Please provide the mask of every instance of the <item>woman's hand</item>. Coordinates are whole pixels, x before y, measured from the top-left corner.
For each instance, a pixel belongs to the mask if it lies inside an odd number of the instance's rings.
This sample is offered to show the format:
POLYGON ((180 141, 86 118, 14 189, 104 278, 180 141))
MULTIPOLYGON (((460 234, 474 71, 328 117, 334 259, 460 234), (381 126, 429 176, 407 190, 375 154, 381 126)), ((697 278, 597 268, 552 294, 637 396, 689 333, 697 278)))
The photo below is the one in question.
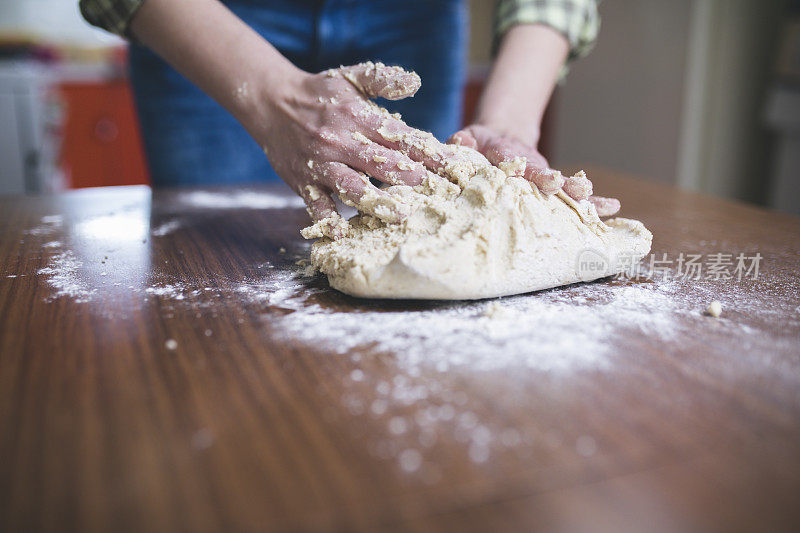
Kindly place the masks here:
POLYGON ((592 196, 592 182, 584 176, 563 177, 560 172, 550 169, 546 160, 537 149, 541 120, 568 51, 568 42, 561 34, 546 26, 535 24, 520 24, 507 31, 502 40, 499 51, 477 109, 475 123, 453 135, 449 142, 470 146, 481 152, 487 159, 510 175, 521 176, 535 184, 543 194, 553 194, 561 190, 577 201, 589 199, 594 204, 600 216, 609 216, 619 209, 619 201, 592 196))
POLYGON ((536 147, 527 144, 510 135, 501 134, 486 126, 474 124, 453 134, 448 142, 469 147, 481 152, 492 164, 498 167, 511 176, 523 177, 532 182, 545 194, 552 194, 564 187, 564 179, 556 172, 547 172, 548 164, 546 160, 538 151, 536 147))
POLYGON ((569 196, 577 201, 588 200, 594 205, 599 216, 604 217, 613 215, 621 208, 618 199, 593 196, 593 184, 583 173, 566 178, 559 172, 549 168, 548 163, 535 146, 528 145, 513 136, 500 134, 486 126, 475 124, 455 133, 448 142, 469 147, 481 152, 492 164, 500 168, 510 176, 522 177, 535 184, 542 193, 550 195, 562 190, 569 196))
POLYGON ((277 87, 267 85, 264 95, 255 99, 263 103, 260 111, 240 118, 253 136, 263 147, 274 169, 305 201, 313 221, 318 222, 334 215, 337 211, 331 195, 336 194, 347 204, 389 222, 397 222, 407 216, 407 207, 369 182, 370 177, 390 185, 418 185, 431 173, 443 174, 457 181, 469 162, 462 152, 435 139, 432 134, 409 127, 400 118, 371 102, 369 98, 381 97, 393 100, 413 96, 421 85, 418 75, 399 68, 368 62, 314 74, 297 71, 277 87))
POLYGON ((475 124, 455 133, 448 142, 469 147, 481 152, 490 162, 511 176, 523 177, 536 185, 541 192, 547 195, 553 194, 561 190, 577 201, 588 200, 595 206, 599 216, 603 217, 612 215, 620 209, 620 203, 617 199, 594 196, 592 182, 584 175, 580 174, 566 178, 559 172, 549 168, 548 163, 535 146, 528 145, 513 136, 498 133, 486 126, 475 124))
POLYGON ((405 216, 404 206, 371 184, 365 174, 389 184, 419 184, 430 171, 455 173, 453 162, 462 158, 453 147, 439 143, 431 134, 415 130, 368 100, 374 97, 396 99, 412 96, 420 86, 419 76, 399 68, 370 63, 330 70, 319 74, 308 74, 295 67, 272 46, 217 0, 193 0, 190 7, 184 0, 147 0, 136 13, 131 26, 133 34, 234 115, 264 149, 277 173, 304 198, 315 223, 335 214, 334 193, 360 210, 387 220, 399 220, 405 216))
POLYGON ((402 122, 367 99, 381 97, 393 100, 413 96, 420 87, 420 77, 415 73, 377 63, 364 63, 313 74, 298 71, 283 83, 277 91, 273 88, 261 97, 263 111, 244 121, 248 129, 261 145, 277 174, 305 200, 310 215, 315 222, 331 216, 337 211, 331 194, 338 194, 342 201, 363 211, 388 221, 398 221, 405 216, 404 206, 370 183, 369 176, 389 185, 418 185, 427 176, 425 167, 400 151, 386 146, 385 140, 376 132, 385 121, 402 122))

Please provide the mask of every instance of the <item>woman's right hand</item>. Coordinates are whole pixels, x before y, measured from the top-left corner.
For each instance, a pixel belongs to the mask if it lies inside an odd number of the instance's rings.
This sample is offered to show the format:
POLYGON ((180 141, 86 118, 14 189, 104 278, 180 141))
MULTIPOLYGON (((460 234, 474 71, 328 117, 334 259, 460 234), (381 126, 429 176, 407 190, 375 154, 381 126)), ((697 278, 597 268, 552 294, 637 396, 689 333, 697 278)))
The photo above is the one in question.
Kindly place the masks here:
POLYGON ((432 134, 409 127, 397 114, 391 114, 368 99, 380 97, 392 100, 413 96, 421 85, 418 74, 399 68, 369 62, 312 74, 296 70, 277 90, 273 88, 256 100, 262 102, 261 111, 241 120, 264 149, 274 169, 305 201, 312 220, 318 222, 336 215, 336 208, 331 195, 337 194, 345 203, 388 222, 398 222, 408 215, 407 207, 369 182, 369 176, 389 185, 418 185, 431 173, 453 172, 453 163, 466 158, 459 150, 435 139, 432 134))
POLYGON ((311 218, 315 222, 331 217, 337 211, 331 194, 337 194, 346 204, 390 222, 400 220, 407 214, 396 200, 370 183, 368 176, 388 184, 419 185, 426 176, 426 167, 387 143, 378 131, 390 121, 394 126, 412 130, 400 120, 371 102, 369 98, 381 97, 393 100, 413 96, 420 87, 420 77, 415 73, 377 63, 364 63, 358 65, 333 69, 317 74, 309 74, 298 70, 276 90, 256 98, 263 103, 261 111, 245 122, 251 133, 262 146, 274 169, 305 201, 311 218))
POLYGON ((401 220, 406 214, 406 206, 371 184, 367 175, 389 184, 420 184, 431 171, 454 173, 452 164, 461 158, 454 148, 438 142, 431 134, 410 128, 401 120, 370 102, 369 98, 380 97, 396 99, 412 96, 420 86, 419 76, 398 67, 369 63, 329 70, 319 74, 309 74, 296 68, 272 46, 217 0, 194 0, 189 7, 183 0, 147 0, 137 12, 131 23, 133 34, 234 115, 266 152, 274 169, 305 200, 314 223, 335 216, 336 210, 332 193, 360 210, 388 221, 401 220))

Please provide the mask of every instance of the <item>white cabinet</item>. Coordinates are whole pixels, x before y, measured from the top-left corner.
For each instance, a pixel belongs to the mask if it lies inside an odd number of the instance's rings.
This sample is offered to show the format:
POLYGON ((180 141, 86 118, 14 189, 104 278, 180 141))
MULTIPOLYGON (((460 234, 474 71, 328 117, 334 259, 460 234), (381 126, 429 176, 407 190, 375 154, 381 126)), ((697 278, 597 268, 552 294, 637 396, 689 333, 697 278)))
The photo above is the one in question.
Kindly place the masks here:
POLYGON ((62 180, 57 169, 57 119, 54 115, 59 107, 49 96, 50 79, 45 69, 33 62, 0 62, 0 194, 12 194, 45 192, 62 189, 62 180))

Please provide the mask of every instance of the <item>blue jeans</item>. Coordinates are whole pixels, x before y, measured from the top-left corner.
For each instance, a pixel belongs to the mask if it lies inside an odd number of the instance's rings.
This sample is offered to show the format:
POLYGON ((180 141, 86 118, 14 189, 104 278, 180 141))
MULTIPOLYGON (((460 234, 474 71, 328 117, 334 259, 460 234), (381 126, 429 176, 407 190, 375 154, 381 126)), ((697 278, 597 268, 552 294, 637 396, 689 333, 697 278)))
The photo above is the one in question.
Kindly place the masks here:
MULTIPOLYGON (((227 0, 226 5, 301 69, 312 72, 368 60, 403 66, 420 74, 423 84, 414 98, 392 102, 381 100, 380 104, 401 115, 411 126, 432 132, 442 141, 459 128, 465 72, 468 15, 465 2, 460 0, 227 0)), ((230 114, 150 51, 133 44, 130 50, 130 71, 152 183, 156 186, 236 184, 279 180, 259 146, 230 114)))

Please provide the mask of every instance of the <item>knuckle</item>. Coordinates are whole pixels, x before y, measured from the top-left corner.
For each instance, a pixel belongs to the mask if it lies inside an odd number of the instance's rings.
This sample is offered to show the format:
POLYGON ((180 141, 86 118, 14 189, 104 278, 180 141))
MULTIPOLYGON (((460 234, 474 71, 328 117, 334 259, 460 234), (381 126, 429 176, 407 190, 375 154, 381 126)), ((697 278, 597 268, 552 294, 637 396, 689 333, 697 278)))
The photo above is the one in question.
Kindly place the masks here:
POLYGON ((319 127, 314 130, 315 135, 319 138, 327 141, 333 137, 333 132, 329 128, 322 126, 324 127, 319 127))
POLYGON ((327 127, 320 127, 316 132, 316 136, 321 144, 326 147, 340 146, 342 143, 340 136, 331 129, 327 127))
POLYGON ((357 116, 363 107, 360 102, 358 102, 352 99, 349 99, 342 102, 340 106, 343 112, 351 116, 357 116))

